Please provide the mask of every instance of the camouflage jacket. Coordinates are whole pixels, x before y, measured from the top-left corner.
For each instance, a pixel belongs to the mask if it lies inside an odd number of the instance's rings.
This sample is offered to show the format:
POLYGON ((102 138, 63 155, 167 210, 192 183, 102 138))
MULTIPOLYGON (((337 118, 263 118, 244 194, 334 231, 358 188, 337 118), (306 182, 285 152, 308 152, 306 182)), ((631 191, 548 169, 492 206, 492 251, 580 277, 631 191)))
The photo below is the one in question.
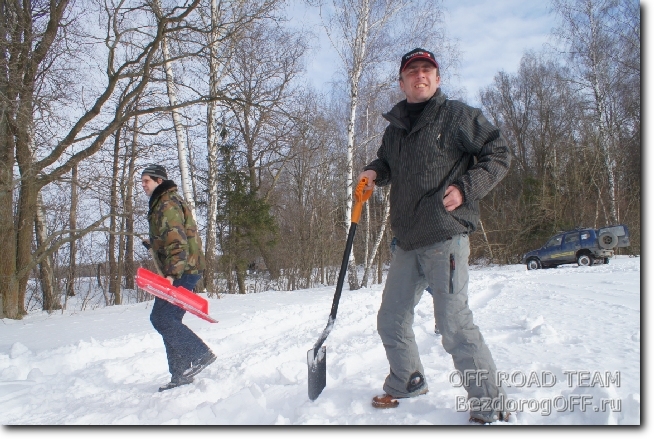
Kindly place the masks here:
POLYGON ((167 180, 156 187, 150 198, 148 216, 150 243, 158 260, 158 264, 165 276, 171 276, 177 279, 183 274, 198 274, 205 269, 205 259, 202 252, 200 236, 198 236, 196 223, 189 209, 183 199, 177 192, 177 187, 173 181, 167 180))

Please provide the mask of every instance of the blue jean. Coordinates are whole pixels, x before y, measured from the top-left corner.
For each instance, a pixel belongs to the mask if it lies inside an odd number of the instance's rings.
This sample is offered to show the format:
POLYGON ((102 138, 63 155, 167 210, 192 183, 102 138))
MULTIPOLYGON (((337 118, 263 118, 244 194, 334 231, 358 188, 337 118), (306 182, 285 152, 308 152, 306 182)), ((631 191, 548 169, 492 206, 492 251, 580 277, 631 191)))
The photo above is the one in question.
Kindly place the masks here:
MULTIPOLYGON (((167 355, 169 370, 173 377, 178 377, 196 360, 209 351, 209 347, 190 329, 181 322, 186 312, 185 310, 162 299, 156 297, 150 317, 151 324, 162 336, 167 355)), ((201 275, 197 274, 184 274, 178 279, 174 280, 173 286, 181 286, 192 292, 201 275)))

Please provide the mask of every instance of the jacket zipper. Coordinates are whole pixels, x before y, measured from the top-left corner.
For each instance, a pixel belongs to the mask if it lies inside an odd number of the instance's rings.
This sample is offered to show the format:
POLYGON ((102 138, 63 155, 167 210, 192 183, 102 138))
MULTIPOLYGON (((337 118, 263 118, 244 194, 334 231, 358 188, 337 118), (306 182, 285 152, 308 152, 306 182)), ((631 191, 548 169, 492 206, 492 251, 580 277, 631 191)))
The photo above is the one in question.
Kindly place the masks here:
POLYGON ((450 254, 450 275, 449 292, 450 294, 454 294, 454 279, 455 265, 455 261, 454 254, 450 254))

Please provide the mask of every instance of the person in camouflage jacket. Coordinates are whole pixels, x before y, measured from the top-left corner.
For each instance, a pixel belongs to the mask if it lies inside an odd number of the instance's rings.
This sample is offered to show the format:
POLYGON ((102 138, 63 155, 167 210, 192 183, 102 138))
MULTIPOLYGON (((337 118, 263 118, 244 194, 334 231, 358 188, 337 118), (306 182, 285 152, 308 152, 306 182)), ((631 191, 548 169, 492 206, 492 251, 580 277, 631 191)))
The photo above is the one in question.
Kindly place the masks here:
MULTIPOLYGON (((173 181, 167 179, 166 169, 160 165, 148 165, 142 172, 141 181, 144 192, 150 197, 148 217, 150 240, 142 242, 155 256, 155 263, 164 276, 175 286, 181 286, 192 292, 206 266, 195 221, 191 212, 184 200, 177 192, 177 187, 173 181)), ((154 327, 162 336, 167 355, 171 381, 158 389, 162 391, 193 382, 193 377, 215 360, 215 356, 206 344, 182 322, 185 310, 156 296, 150 318, 154 327)))
POLYGON ((178 279, 184 274, 200 274, 205 268, 205 260, 201 248, 201 242, 197 232, 197 226, 189 208, 178 193, 176 184, 171 180, 165 180, 155 188, 150 199, 148 216, 150 243, 158 260, 158 264, 165 276, 178 279))

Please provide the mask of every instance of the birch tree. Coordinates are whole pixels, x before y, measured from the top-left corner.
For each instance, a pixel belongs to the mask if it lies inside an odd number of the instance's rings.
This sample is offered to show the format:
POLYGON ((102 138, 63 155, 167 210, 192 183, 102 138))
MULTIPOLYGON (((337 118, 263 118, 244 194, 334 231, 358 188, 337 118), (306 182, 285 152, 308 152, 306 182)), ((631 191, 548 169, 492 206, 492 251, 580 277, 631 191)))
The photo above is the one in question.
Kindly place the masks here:
POLYGON ((575 73, 575 82, 584 89, 588 98, 588 109, 592 112, 596 130, 597 146, 602 158, 608 187, 609 221, 614 224, 619 223, 616 188, 616 159, 618 138, 616 134, 620 132, 617 103, 625 80, 635 73, 640 76, 639 66, 635 68, 632 59, 625 59, 625 54, 634 52, 620 43, 626 41, 639 45, 638 39, 631 38, 635 29, 639 28, 639 17, 635 14, 625 17, 621 10, 621 2, 610 0, 553 0, 554 9, 563 23, 556 33, 567 47, 572 69, 575 73))
MULTIPOLYGON (((178 155, 178 159, 181 178, 182 192, 193 217, 196 218, 195 205, 195 199, 192 188, 189 172, 189 162, 188 164, 189 151, 188 146, 186 141, 185 130, 180 109, 178 105, 178 100, 175 79, 169 46, 168 36, 164 35, 161 41, 161 48, 163 59, 163 66, 165 73, 166 88, 169 101, 175 134, 178 155)), ((162 9, 160 0, 153 0, 153 11, 159 23, 166 23, 165 17, 165 13, 162 9)))
MULTIPOLYGON (((216 237, 217 229, 216 225, 219 177, 219 143, 224 141, 227 135, 227 129, 225 125, 225 105, 219 101, 226 100, 226 94, 223 89, 227 72, 225 65, 232 55, 234 48, 243 32, 254 23, 268 19, 275 10, 282 3, 278 0, 264 0, 260 1, 242 0, 225 1, 211 0, 209 12, 209 27, 207 45, 207 62, 209 67, 208 84, 210 100, 207 105, 206 135, 207 157, 207 188, 208 192, 207 207, 207 223, 205 245, 206 262, 207 267, 204 273, 204 280, 211 290, 214 285, 214 271, 216 247, 216 237)), ((212 290, 207 293, 213 295, 212 290)))
POLYGON ((221 80, 220 58, 218 51, 221 39, 219 23, 221 18, 221 11, 218 7, 218 0, 211 0, 210 14, 209 51, 209 95, 211 100, 207 105, 207 153, 208 168, 207 183, 208 191, 207 224, 205 244, 206 267, 204 275, 205 288, 209 287, 209 293, 213 298, 214 280, 214 265, 216 246, 216 222, 218 195, 218 143, 216 133, 217 122, 216 113, 216 103, 214 99, 218 97, 221 80))
POLYGON ((361 287, 368 287, 368 281, 373 264, 377 255, 378 250, 383 238, 385 232, 390 211, 390 204, 389 200, 390 196, 390 188, 386 187, 381 189, 383 194, 382 199, 383 212, 381 218, 381 225, 376 237, 369 256, 366 252, 367 259, 363 262, 365 262, 364 270, 362 278, 361 287))

